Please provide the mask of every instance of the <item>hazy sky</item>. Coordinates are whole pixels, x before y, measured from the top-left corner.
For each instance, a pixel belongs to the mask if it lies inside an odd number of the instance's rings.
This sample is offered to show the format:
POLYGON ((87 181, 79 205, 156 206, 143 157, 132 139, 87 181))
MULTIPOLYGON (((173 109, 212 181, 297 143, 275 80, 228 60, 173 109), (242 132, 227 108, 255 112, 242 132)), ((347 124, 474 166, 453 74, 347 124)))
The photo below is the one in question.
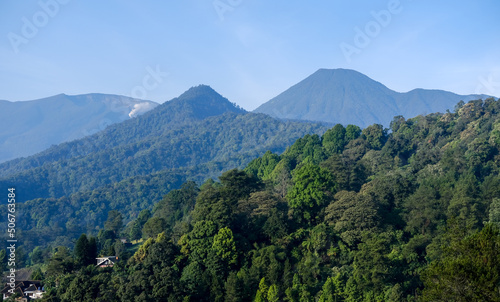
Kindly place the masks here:
POLYGON ((397 91, 403 92, 416 88, 443 89, 462 94, 481 93, 500 96, 500 0, 461 1, 387 0, 342 1, 184 0, 180 1, 52 0, 28 1, 0 0, 0 98, 13 101, 36 99, 61 93, 78 94, 97 92, 140 97, 161 103, 179 95, 190 87, 207 83, 224 96, 248 110, 252 110, 306 77, 320 68, 347 68, 359 71, 397 91))

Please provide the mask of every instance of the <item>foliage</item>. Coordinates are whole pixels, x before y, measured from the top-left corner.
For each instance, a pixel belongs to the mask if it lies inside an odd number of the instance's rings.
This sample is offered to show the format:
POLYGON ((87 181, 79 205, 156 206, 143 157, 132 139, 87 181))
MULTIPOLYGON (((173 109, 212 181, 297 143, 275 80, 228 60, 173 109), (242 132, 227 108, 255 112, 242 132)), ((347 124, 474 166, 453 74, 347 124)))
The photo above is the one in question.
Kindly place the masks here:
MULTIPOLYGON (((498 252, 500 248, 500 233, 497 227, 491 224, 487 224, 481 231, 457 241, 452 241, 451 245, 443 247, 444 250, 442 258, 430 264, 423 274, 423 279, 425 286, 422 301, 500 301, 499 291, 500 289, 500 255, 498 252)), ((452 227, 449 232, 455 231, 452 227)))
POLYGON ((312 164, 306 164, 295 172, 293 179, 294 185, 287 196, 291 208, 297 211, 297 215, 301 221, 304 220, 307 222, 317 221, 319 217, 317 217, 319 210, 329 203, 329 199, 334 191, 335 193, 335 186, 333 182, 333 178, 328 171, 312 164))
MULTIPOLYGON (((500 104, 493 100, 464 103, 455 113, 435 114, 408 119, 398 118, 391 124, 392 132, 388 133, 379 124, 358 131, 353 127, 336 126, 324 136, 307 135, 298 140, 280 155, 269 152, 249 164, 245 170, 233 169, 222 174, 217 181, 210 179, 200 186, 190 181, 165 195, 154 207, 132 217, 123 233, 115 234, 119 224, 112 224, 119 215, 113 211, 106 228, 103 219, 97 239, 98 253, 122 248, 117 241, 119 235, 131 234, 135 227, 142 226, 143 242, 128 248, 115 268, 103 270, 81 266, 85 240, 81 236, 73 251, 63 246, 47 250, 41 247, 31 250, 29 262, 42 266, 42 275, 54 301, 86 301, 91 299, 107 301, 498 301, 500 278, 499 187, 500 157, 495 130, 500 122, 500 104), (76 284, 88 287, 88 291, 76 288, 76 284)), ((54 227, 62 227, 52 221, 54 227)))

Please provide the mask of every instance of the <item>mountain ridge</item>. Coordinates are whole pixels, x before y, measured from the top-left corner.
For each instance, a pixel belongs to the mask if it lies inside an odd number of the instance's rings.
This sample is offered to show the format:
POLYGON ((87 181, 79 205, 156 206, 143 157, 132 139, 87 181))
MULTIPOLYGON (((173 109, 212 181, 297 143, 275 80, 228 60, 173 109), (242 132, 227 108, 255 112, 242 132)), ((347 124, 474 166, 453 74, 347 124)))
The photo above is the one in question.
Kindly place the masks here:
POLYGON ((0 163, 16 158, 31 155, 44 150, 53 145, 87 136, 99 131, 112 124, 120 122, 141 114, 157 106, 155 102, 135 99, 118 95, 91 93, 92 94, 72 95, 60 94, 53 96, 34 100, 14 102, 4 100, 0 102, 0 163))
POLYGON ((237 167, 268 151, 283 152, 286 146, 302 135, 326 132, 324 125, 301 122, 281 121, 266 115, 247 112, 225 98, 209 87, 203 85, 191 88, 180 96, 171 100, 140 116, 109 126, 105 129, 88 137, 54 146, 38 154, 0 164, 0 186, 7 186, 14 182, 20 189, 19 201, 43 197, 57 197, 66 196, 81 190, 90 190, 134 176, 151 174, 158 171, 197 166, 213 161, 228 162, 221 168, 226 169, 237 167))
POLYGON ((416 88, 407 92, 397 92, 359 72, 349 69, 326 69, 322 68, 260 106, 253 111, 268 114, 274 117, 285 119, 294 119, 334 123, 340 123, 344 125, 353 124, 363 127, 376 123, 388 126, 394 116, 403 115, 406 119, 422 114, 434 112, 444 112, 448 109, 452 109, 461 99, 465 102, 470 100, 490 97, 483 95, 459 95, 451 92, 435 89, 416 88))

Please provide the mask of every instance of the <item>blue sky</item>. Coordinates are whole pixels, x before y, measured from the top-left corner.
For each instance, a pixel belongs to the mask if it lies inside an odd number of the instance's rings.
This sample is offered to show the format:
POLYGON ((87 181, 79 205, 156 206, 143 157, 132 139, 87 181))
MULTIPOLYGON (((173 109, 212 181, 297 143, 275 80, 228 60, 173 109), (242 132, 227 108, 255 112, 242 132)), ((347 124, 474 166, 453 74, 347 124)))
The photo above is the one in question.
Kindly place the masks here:
POLYGON ((0 0, 0 98, 13 101, 36 99, 61 93, 76 94, 96 92, 141 97, 161 103, 179 95, 190 87, 207 83, 224 96, 248 110, 252 110, 321 68, 347 68, 359 71, 397 91, 404 92, 416 88, 443 89, 462 94, 481 93, 500 96, 500 2, 495 0, 463 1, 388 0, 338 1, 185 0, 180 1, 52 0, 28 1, 0 0))

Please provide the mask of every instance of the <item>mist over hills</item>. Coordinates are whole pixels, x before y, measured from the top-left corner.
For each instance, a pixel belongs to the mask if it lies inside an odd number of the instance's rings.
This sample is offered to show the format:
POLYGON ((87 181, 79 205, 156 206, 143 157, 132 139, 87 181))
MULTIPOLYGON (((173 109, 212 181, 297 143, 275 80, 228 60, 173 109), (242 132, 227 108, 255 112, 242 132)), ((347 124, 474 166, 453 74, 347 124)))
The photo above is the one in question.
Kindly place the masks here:
POLYGON ((112 124, 126 120, 144 113, 156 107, 158 104, 154 102, 135 99, 123 96, 93 93, 95 94, 76 95, 72 96, 63 94, 36 100, 16 102, 0 101, 0 163, 19 157, 29 156, 63 142, 74 140, 97 132, 112 124))
POLYGON ((461 95, 441 90, 435 90, 417 89, 404 93, 393 91, 382 84, 357 71, 345 69, 320 69, 302 81, 291 87, 274 98, 258 107, 254 112, 264 113, 278 118, 285 119, 319 121, 331 123, 354 124, 364 128, 372 124, 381 124, 387 127, 394 116, 402 115, 407 119, 418 115, 453 110, 455 105, 462 100, 466 102, 476 99, 489 97, 484 95, 461 95))
MULTIPOLYGON (((281 152, 298 138, 310 133, 323 133, 327 128, 319 124, 285 121, 281 121, 263 114, 248 113, 223 97, 208 86, 201 85, 190 89, 177 98, 158 106, 154 109, 136 118, 108 126, 106 129, 88 137, 54 146, 38 154, 0 164, 0 183, 1 187, 15 184, 19 189, 18 201, 44 197, 56 197, 67 196, 78 191, 87 191, 131 177, 141 175, 146 175, 160 171, 188 167, 195 167, 212 162, 221 162, 218 172, 232 168, 240 167, 269 150, 276 152, 281 152)), ((198 173, 195 168, 192 173, 198 173)))

